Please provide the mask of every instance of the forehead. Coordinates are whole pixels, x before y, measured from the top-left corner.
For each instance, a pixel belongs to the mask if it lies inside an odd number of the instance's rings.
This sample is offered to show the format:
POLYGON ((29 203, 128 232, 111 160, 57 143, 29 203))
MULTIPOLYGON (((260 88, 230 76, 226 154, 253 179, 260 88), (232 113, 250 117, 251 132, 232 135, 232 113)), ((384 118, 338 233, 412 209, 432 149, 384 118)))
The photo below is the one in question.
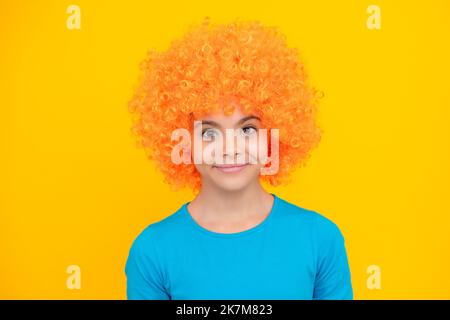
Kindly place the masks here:
MULTIPOLYGON (((211 121, 219 123, 236 123, 244 118, 249 118, 256 115, 251 114, 243 113, 239 107, 235 107, 233 113, 230 115, 225 115, 223 111, 223 110, 200 117, 195 120, 202 121, 211 121)), ((253 119, 256 120, 258 119, 253 119)))

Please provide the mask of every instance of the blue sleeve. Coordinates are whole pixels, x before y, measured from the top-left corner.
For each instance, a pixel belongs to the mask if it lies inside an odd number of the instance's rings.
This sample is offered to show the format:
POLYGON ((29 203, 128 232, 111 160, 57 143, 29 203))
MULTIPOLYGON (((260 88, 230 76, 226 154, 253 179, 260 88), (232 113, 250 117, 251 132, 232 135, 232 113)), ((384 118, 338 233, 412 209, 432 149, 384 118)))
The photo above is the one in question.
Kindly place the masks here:
POLYGON ((316 221, 317 249, 316 255, 317 259, 316 272, 313 299, 322 300, 353 300, 353 294, 350 270, 347 257, 344 238, 338 227, 333 222, 322 216, 318 216, 316 221))
POLYGON ((125 271, 127 279, 127 298, 130 300, 169 300, 170 296, 165 289, 163 277, 159 263, 157 253, 151 235, 145 237, 142 233, 136 239, 131 246, 125 268, 125 271))

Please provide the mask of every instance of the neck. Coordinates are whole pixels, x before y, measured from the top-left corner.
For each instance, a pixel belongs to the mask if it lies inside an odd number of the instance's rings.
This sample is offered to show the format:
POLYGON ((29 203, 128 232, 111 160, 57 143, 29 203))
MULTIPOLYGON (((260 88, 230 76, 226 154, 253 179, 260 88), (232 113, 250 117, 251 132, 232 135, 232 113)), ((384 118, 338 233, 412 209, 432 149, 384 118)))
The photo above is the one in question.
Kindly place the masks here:
POLYGON ((267 214, 271 210, 273 202, 273 196, 265 190, 258 180, 243 189, 235 190, 225 190, 214 187, 215 186, 204 185, 189 206, 191 211, 205 219, 225 219, 228 221, 238 221, 251 216, 267 214))

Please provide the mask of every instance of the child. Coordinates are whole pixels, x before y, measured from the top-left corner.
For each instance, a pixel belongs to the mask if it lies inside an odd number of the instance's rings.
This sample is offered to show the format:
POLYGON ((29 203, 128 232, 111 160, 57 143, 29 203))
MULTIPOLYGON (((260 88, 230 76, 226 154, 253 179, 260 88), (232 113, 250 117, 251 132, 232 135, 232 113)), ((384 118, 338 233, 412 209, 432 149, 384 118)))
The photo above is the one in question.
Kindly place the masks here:
POLYGON ((141 144, 164 174, 165 181, 175 189, 188 186, 198 193, 195 198, 164 219, 149 225, 135 240, 130 250, 125 270, 127 277, 127 295, 129 299, 353 299, 352 285, 343 236, 335 224, 317 212, 300 207, 264 190, 260 182, 265 181, 275 186, 289 181, 289 173, 307 162, 310 152, 320 141, 321 131, 316 124, 316 91, 306 86, 306 76, 296 50, 288 47, 284 38, 275 28, 266 27, 257 22, 236 22, 214 26, 206 22, 191 29, 182 39, 173 42, 168 50, 161 53, 150 51, 147 59, 142 63, 143 75, 129 107, 134 116, 133 128, 141 144), (236 146, 229 140, 215 146, 208 161, 194 161, 203 157, 209 145, 218 142, 229 129, 248 144, 236 146), (263 129, 280 134, 270 135, 265 144, 256 145, 268 154, 271 164, 251 152, 263 129), (173 151, 176 143, 173 133, 184 127, 193 139, 183 140, 181 150, 173 151), (179 156, 179 152, 184 153, 182 161, 174 161, 174 155, 179 156), (263 171, 274 163, 278 163, 274 170, 263 171), (200 137, 201 146, 190 143, 200 137))

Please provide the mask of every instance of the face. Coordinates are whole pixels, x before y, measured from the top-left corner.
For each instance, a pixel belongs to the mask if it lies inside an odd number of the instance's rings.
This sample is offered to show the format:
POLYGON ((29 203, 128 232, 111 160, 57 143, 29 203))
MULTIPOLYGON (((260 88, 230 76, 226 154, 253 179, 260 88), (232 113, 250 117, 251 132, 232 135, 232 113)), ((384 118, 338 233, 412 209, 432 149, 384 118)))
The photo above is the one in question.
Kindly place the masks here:
MULTIPOLYGON (((203 158, 201 164, 197 163, 195 165, 201 176, 203 187, 211 186, 230 191, 240 190, 254 183, 258 183, 260 170, 263 164, 259 161, 257 147, 261 148, 258 144, 258 133, 261 128, 261 121, 257 116, 249 114, 243 114, 240 109, 236 107, 233 114, 229 116, 224 115, 223 112, 213 114, 196 120, 196 134, 202 136, 196 139, 202 140, 202 146, 197 150, 201 150, 203 158), (216 142, 221 138, 222 144, 216 142), (215 148, 219 145, 219 149, 215 148), (215 153, 219 150, 223 151, 215 153)), ((263 153, 267 150, 261 150, 263 153)))

